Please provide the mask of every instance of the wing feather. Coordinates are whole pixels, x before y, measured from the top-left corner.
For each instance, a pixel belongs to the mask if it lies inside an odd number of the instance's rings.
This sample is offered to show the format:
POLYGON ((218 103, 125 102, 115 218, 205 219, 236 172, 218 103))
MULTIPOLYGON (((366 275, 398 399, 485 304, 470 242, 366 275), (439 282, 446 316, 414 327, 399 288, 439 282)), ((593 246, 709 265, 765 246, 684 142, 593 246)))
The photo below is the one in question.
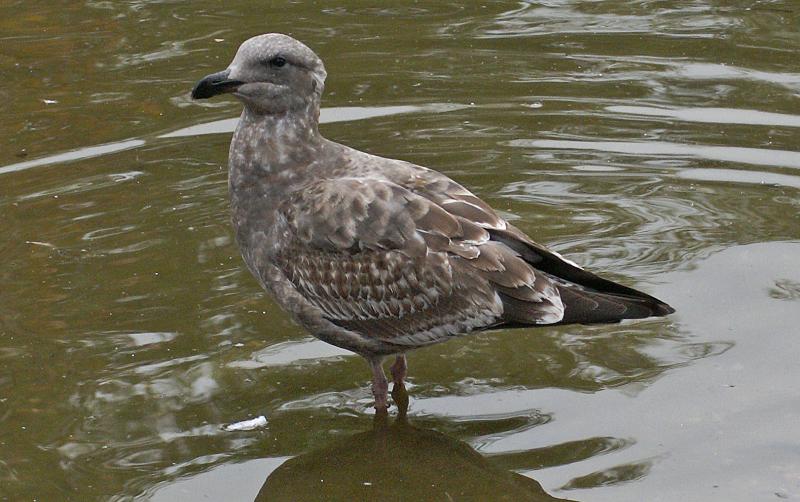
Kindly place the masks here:
MULTIPOLYGON (((535 242, 518 229, 504 221, 491 207, 456 182, 435 171, 410 167, 410 174, 400 175, 401 183, 446 209, 450 214, 471 222, 488 232, 490 240, 501 244, 514 251, 533 271, 538 281, 543 276, 550 280, 539 282, 543 298, 553 298, 547 322, 572 323, 614 322, 623 319, 665 315, 675 312, 673 308, 658 299, 639 291, 605 279, 583 269, 571 261, 535 242), (564 306, 560 313, 552 305, 558 296, 564 306), (555 284, 555 295, 552 288, 546 288, 544 284, 555 284)), ((541 313, 535 306, 541 297, 523 289, 515 291, 499 288, 505 307, 505 317, 512 322, 543 323, 541 313), (511 302, 511 297, 524 303, 511 302)), ((507 274, 513 277, 519 277, 519 269, 513 269, 507 274)), ((483 261, 475 260, 475 266, 482 268, 483 261)), ((542 308, 548 309, 547 304, 541 304, 542 308)))
POLYGON ((473 274, 466 262, 481 255, 476 243, 489 241, 489 234, 473 224, 465 223, 436 204, 390 182, 356 178, 318 181, 292 194, 282 206, 279 224, 285 226, 274 261, 302 296, 319 309, 328 320, 348 329, 398 345, 415 345, 435 342, 445 337, 497 325, 502 314, 502 304, 493 287, 491 278, 473 274), (472 239, 463 240, 464 227, 472 239))
POLYGON ((505 325, 516 325, 608 322, 668 313, 672 308, 652 297, 592 274, 535 242, 500 217, 489 205, 444 175, 398 161, 396 170, 382 170, 379 176, 325 179, 316 181, 289 195, 280 209, 278 223, 280 235, 284 236, 276 246, 274 261, 301 296, 318 309, 326 319, 343 328, 402 347, 422 345, 467 332, 505 325))

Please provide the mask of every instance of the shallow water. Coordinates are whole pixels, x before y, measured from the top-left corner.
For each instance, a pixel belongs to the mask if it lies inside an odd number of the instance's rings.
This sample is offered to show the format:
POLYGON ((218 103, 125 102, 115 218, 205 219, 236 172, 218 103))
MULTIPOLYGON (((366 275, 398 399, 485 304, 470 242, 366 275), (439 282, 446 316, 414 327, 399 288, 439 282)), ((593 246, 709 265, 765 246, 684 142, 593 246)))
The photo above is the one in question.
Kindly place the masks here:
POLYGON ((738 501, 800 499, 800 336, 800 149, 800 7, 795 2, 659 1, 411 4, 380 8, 287 4, 271 8, 251 2, 76 2, 64 4, 30 0, 0 3, 1 124, 0 196, 0 500, 262 500, 334 494, 341 498, 433 499, 738 501), (243 38, 266 31, 288 31, 320 53, 328 69, 322 134, 361 149, 434 167, 463 182, 536 239, 595 271, 663 298, 679 310, 674 316, 613 326, 567 327, 484 333, 411 353, 409 423, 373 424, 367 366, 360 358, 308 337, 267 299, 241 263, 228 222, 225 166, 230 132, 241 105, 231 98, 193 104, 187 91, 203 75, 223 68, 243 38), (221 425, 265 415, 266 428, 226 433, 221 425))

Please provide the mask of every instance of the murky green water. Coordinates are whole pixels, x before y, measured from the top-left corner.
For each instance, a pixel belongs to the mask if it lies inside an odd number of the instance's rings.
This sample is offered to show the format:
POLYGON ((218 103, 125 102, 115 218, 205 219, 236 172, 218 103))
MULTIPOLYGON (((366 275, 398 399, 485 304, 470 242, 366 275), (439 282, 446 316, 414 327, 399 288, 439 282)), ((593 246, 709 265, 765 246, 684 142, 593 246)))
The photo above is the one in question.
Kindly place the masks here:
POLYGON ((552 497, 585 501, 739 501, 800 499, 800 112, 800 5, 792 1, 670 1, 423 3, 378 7, 248 2, 50 2, 29 0, 0 2, 0 138, 0 500, 249 500, 339 498, 398 500, 548 500, 552 497), (242 39, 266 31, 289 32, 315 48, 329 68, 323 134, 358 148, 435 167, 472 188, 531 235, 582 264, 662 298, 678 308, 676 316, 614 326, 570 327, 482 334, 412 353, 409 422, 374 428, 367 367, 363 360, 311 339, 266 299, 237 256, 228 222, 225 167, 231 121, 240 111, 235 99, 193 104, 187 94, 196 79, 225 66, 242 39), (268 427, 252 432, 223 432, 220 424, 266 415, 268 427))

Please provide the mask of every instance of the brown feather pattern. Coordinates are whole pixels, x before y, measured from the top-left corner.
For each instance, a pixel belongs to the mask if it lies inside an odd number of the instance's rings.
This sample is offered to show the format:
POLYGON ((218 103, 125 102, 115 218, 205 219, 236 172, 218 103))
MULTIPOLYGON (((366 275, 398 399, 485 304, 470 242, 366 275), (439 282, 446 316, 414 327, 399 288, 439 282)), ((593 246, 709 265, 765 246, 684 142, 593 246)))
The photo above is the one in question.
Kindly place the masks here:
POLYGON ((323 62, 309 47, 283 34, 264 34, 243 42, 228 68, 200 80, 191 93, 193 98, 202 99, 230 91, 245 104, 230 146, 228 180, 236 239, 249 270, 282 308, 319 339, 363 355, 371 366, 376 410, 387 409, 387 381, 380 364, 386 355, 399 354, 392 371, 396 389, 405 376, 405 351, 455 336, 488 328, 575 323, 604 323, 671 313, 673 308, 648 295, 596 276, 535 242, 500 217, 489 205, 445 175, 410 163, 371 155, 323 138, 317 129, 326 73, 323 62), (281 65, 264 64, 281 58, 281 65))
POLYGON ((433 343, 445 337, 495 326, 504 322, 551 323, 561 320, 564 310, 558 290, 546 274, 538 274, 512 249, 499 241, 492 241, 490 233, 480 225, 506 226, 493 211, 462 189, 453 195, 466 199, 460 202, 449 197, 440 205, 391 181, 362 178, 342 178, 314 181, 289 196, 281 207, 277 226, 285 225, 275 261, 291 283, 333 323, 397 345, 433 343), (526 312, 504 317, 503 296, 528 303, 526 312))
MULTIPOLYGON (((496 327, 605 322, 667 314, 673 309, 653 297, 596 276, 535 242, 500 217, 490 206, 461 185, 441 173, 406 162, 371 155, 325 139, 318 132, 319 105, 326 73, 323 64, 311 50, 285 35, 271 34, 253 38, 241 47, 224 77, 247 83, 237 90, 246 105, 230 146, 229 179, 234 227, 246 264, 261 283, 297 321, 323 340, 369 356, 399 352, 468 332, 496 327), (295 68, 290 72, 274 71, 259 63, 279 51, 295 68)), ((197 96, 203 96, 215 87, 198 86, 197 96)))

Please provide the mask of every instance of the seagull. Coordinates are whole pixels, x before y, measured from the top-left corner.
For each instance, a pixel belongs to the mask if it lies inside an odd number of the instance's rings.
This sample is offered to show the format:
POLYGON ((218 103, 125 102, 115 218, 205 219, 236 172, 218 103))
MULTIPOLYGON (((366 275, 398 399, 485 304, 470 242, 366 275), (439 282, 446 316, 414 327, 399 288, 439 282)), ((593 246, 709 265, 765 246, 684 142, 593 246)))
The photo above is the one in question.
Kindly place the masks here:
POLYGON ((270 32, 244 41, 226 70, 203 77, 191 91, 194 100, 230 93, 245 105, 229 149, 229 187, 233 228, 244 262, 257 281, 294 320, 318 339, 361 355, 367 360, 372 372, 372 390, 376 412, 387 413, 388 383, 382 364, 387 357, 396 357, 390 369, 395 389, 403 386, 407 371, 406 352, 466 334, 493 329, 603 323, 671 314, 675 309, 656 298, 598 276, 532 240, 465 187, 441 173, 412 163, 369 154, 324 138, 317 128, 326 73, 322 60, 306 45, 287 35, 270 32))

